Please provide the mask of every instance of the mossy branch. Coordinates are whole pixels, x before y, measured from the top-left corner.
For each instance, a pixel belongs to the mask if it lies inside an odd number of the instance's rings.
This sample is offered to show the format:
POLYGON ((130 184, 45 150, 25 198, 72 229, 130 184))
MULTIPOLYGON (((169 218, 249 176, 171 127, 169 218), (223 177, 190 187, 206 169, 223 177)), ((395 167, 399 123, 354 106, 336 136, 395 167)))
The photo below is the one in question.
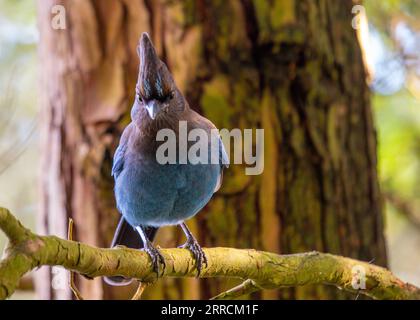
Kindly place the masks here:
MULTIPOLYGON (((219 277, 243 278, 246 282, 214 298, 235 298, 247 293, 259 290, 308 285, 309 284, 328 284, 379 299, 420 299, 420 289, 397 278, 388 270, 368 263, 334 255, 315 252, 287 255, 281 255, 249 249, 217 248, 204 249, 208 259, 208 266, 203 269, 200 278, 219 277), (366 289, 360 290, 353 289, 354 271, 355 266, 365 272, 366 280, 366 289)), ((155 281, 156 275, 152 269, 151 260, 145 252, 122 247, 111 249, 96 248, 85 244, 56 237, 36 235, 26 228, 6 209, 0 208, 0 227, 10 240, 0 265, 0 298, 5 299, 13 294, 22 276, 33 269, 42 265, 59 265, 69 270, 91 277, 119 275, 138 279, 145 283, 155 281)), ((166 267, 161 277, 195 277, 197 272, 191 252, 184 249, 160 249, 166 261, 166 267)))

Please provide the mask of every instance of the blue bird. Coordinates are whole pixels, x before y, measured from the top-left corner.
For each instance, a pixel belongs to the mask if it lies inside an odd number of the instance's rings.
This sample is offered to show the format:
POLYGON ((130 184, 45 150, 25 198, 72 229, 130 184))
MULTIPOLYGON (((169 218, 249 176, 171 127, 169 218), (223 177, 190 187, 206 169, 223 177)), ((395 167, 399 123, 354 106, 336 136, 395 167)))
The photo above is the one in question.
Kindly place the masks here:
MULTIPOLYGON (((185 163, 179 160, 182 155, 178 154, 174 163, 161 164, 157 159, 156 152, 163 142, 156 139, 158 132, 163 129, 173 130, 177 139, 186 139, 180 134, 179 121, 186 123, 188 133, 193 129, 201 129, 211 142, 211 131, 216 129, 212 122, 192 110, 176 85, 166 65, 159 59, 147 33, 143 33, 139 41, 138 52, 140 63, 138 79, 136 87, 136 97, 131 110, 131 122, 124 130, 114 156, 112 174, 115 180, 115 196, 118 209, 122 215, 114 236, 112 247, 119 245, 146 250, 151 258, 155 272, 159 275, 159 264, 166 265, 158 249, 153 246, 152 242, 159 227, 170 225, 180 225, 188 240, 182 247, 190 250, 194 256, 199 274, 203 264, 207 264, 206 256, 184 221, 196 215, 208 202, 220 186, 224 167, 228 167, 228 158, 220 138, 217 139, 217 163, 191 163, 190 159, 185 163)), ((111 285, 124 285, 130 283, 130 279, 116 276, 104 279, 111 285)), ((192 141, 186 141, 188 148, 192 145, 192 141)), ((212 151, 213 145, 207 149, 212 151)))

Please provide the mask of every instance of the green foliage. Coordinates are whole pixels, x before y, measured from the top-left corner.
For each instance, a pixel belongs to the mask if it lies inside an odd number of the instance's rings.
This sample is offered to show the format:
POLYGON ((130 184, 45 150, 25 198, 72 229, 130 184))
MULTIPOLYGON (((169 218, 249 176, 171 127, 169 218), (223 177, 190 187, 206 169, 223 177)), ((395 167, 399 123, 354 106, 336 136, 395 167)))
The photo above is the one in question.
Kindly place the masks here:
POLYGON ((363 0, 363 5, 366 9, 370 22, 383 31, 389 33, 390 29, 390 18, 395 17, 399 15, 406 15, 413 18, 419 17, 420 13, 420 6, 418 0, 363 0))
MULTIPOLYGON (((389 96, 374 95, 372 100, 376 119, 375 123, 378 133, 378 155, 381 189, 412 205, 419 201, 420 187, 420 101, 414 97, 409 90, 404 89, 396 94, 389 96)), ((389 202, 385 202, 386 228, 390 266, 393 271, 403 276, 405 280, 420 284, 420 275, 417 267, 420 262, 420 256, 417 251, 420 241, 420 234, 417 228, 389 202)), ((391 52, 398 53, 401 49, 398 44, 393 38, 393 28, 397 21, 403 21, 409 25, 412 30, 419 32, 418 18, 420 14, 420 2, 416 0, 366 0, 363 1, 369 21, 381 35, 381 39, 391 52)), ((389 75, 387 80, 392 81, 392 72, 388 70, 380 70, 389 75)), ((416 72, 407 68, 407 72, 416 72)))
POLYGON ((379 146, 379 151, 378 149, 380 174, 385 188, 391 188, 397 190, 403 195, 407 197, 415 196, 420 191, 418 187, 420 176, 420 102, 413 97, 405 90, 393 96, 375 96, 373 102, 376 112, 376 121, 378 130, 379 146))

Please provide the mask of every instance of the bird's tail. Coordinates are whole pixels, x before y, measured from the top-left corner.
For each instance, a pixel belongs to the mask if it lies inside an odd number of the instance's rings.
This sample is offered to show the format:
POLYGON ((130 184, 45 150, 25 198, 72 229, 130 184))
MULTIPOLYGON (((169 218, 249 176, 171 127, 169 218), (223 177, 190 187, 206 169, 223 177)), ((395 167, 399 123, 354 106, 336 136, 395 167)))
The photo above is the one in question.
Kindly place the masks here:
MULTIPOLYGON (((143 248, 144 246, 139 234, 122 216, 115 232, 111 247, 114 247, 118 245, 122 245, 130 248, 139 249, 143 248)), ((132 279, 119 276, 115 276, 111 277, 105 277, 104 280, 107 284, 114 286, 122 286, 130 284, 132 281, 132 279)), ((158 228, 152 227, 148 227, 145 229, 147 238, 151 241, 155 238, 158 228)))

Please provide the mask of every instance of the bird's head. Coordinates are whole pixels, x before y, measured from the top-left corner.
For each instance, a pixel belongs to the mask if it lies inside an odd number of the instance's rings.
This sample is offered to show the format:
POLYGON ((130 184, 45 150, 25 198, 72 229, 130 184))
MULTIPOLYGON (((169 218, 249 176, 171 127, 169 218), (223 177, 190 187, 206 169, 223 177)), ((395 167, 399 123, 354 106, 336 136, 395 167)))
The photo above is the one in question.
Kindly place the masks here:
POLYGON ((179 113, 188 108, 188 104, 176 85, 171 74, 164 62, 160 60, 150 39, 147 33, 143 33, 140 39, 137 51, 140 59, 140 65, 138 79, 136 87, 136 99, 132 109, 132 117, 137 115, 133 113, 140 113, 147 116, 150 121, 156 121, 160 119, 174 118, 179 113))

